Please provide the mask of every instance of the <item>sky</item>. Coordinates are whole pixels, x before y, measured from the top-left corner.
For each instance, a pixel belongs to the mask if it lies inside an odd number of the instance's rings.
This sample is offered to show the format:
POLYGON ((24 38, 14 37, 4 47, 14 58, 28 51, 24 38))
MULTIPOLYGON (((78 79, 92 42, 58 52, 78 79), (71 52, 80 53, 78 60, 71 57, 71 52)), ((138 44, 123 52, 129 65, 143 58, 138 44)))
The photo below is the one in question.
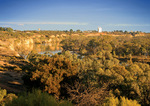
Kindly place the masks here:
POLYGON ((123 31, 127 30, 128 31, 135 31, 150 32, 150 0, 0 0, 0 27, 11 27, 15 30, 38 30, 39 27, 42 30, 68 30, 72 29, 75 30, 79 29, 83 31, 86 30, 97 30, 98 27, 102 27, 103 31, 123 30, 123 31))

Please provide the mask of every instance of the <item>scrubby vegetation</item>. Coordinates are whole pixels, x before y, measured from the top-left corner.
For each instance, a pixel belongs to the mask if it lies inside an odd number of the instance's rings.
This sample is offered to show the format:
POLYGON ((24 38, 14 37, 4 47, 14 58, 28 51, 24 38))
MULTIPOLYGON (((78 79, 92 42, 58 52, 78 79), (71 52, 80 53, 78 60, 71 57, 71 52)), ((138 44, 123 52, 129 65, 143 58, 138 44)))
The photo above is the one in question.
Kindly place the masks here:
POLYGON ((18 97, 16 95, 11 93, 7 94, 7 91, 5 89, 1 89, 0 87, 0 106, 5 106, 5 103, 9 102, 10 100, 10 102, 14 99, 18 97))
POLYGON ((128 56, 130 54, 134 56, 139 56, 144 55, 149 56, 150 54, 149 52, 150 48, 150 35, 145 36, 133 37, 123 36, 115 37, 107 35, 107 36, 88 37, 80 36, 82 37, 69 37, 62 41, 62 46, 64 50, 76 51, 81 54, 83 55, 91 53, 92 54, 96 54, 101 50, 109 51, 114 54, 112 55, 124 56, 128 56))
POLYGON ((6 102, 6 106, 72 106, 72 105, 70 102, 66 101, 58 101, 53 97, 49 95, 49 94, 45 92, 41 92, 40 90, 34 90, 30 93, 25 93, 21 95, 17 98, 13 99, 12 101, 8 101, 6 102))
POLYGON ((55 95, 58 98, 65 98, 70 100, 75 104, 85 105, 89 104, 90 101, 91 105, 96 105, 105 103, 105 98, 110 96, 109 93, 110 91, 116 97, 120 98, 123 97, 134 100, 138 101, 140 104, 144 105, 148 105, 150 101, 150 95, 149 97, 150 90, 149 86, 150 80, 150 67, 148 64, 144 63, 128 63, 120 65, 118 59, 114 58, 113 57, 112 55, 107 52, 102 52, 98 53, 103 55, 101 56, 96 55, 98 56, 96 58, 91 56, 86 56, 81 59, 77 58, 77 54, 72 54, 68 52, 64 52, 66 53, 59 55, 55 55, 51 57, 46 56, 41 56, 38 54, 34 54, 29 58, 32 63, 33 69, 27 72, 25 76, 25 81, 30 81, 26 83, 35 87, 41 88, 42 90, 47 91, 51 94, 55 95), (93 101, 94 98, 94 103, 93 101))
MULTIPOLYGON (((5 90, 0 90, 0 103, 10 106, 17 105, 17 106, 22 105, 26 106, 37 105, 41 106, 56 105, 68 105, 91 106, 95 105, 108 106, 112 105, 115 106, 138 106, 142 105, 143 106, 150 105, 150 64, 149 66, 150 58, 150 35, 146 34, 143 36, 129 37, 128 35, 124 36, 111 36, 107 33, 109 35, 89 36, 82 35, 74 36, 71 34, 82 33, 84 32, 70 30, 65 32, 70 35, 63 37, 61 44, 63 49, 62 52, 54 55, 50 54, 39 54, 33 51, 27 56, 28 64, 24 64, 19 71, 22 71, 24 83, 29 93, 19 95, 14 99, 6 101, 7 94, 5 90), (32 91, 32 88, 40 89, 41 90, 32 91)), ((63 32, 51 31, 53 32, 47 31, 35 31, 29 33, 33 33, 44 34, 43 39, 49 39, 51 34, 57 35, 63 32)), ((127 32, 122 32, 116 31, 111 33, 113 34, 118 33, 122 34, 124 33, 131 34, 127 32)))
POLYGON ((40 91, 42 90, 32 90, 32 92, 27 92, 29 93, 24 92, 18 96, 17 96, 14 94, 7 94, 7 91, 4 89, 0 89, 0 105, 3 106, 72 106, 72 103, 68 101, 62 100, 59 101, 57 100, 52 96, 51 96, 47 93, 45 92, 40 91))

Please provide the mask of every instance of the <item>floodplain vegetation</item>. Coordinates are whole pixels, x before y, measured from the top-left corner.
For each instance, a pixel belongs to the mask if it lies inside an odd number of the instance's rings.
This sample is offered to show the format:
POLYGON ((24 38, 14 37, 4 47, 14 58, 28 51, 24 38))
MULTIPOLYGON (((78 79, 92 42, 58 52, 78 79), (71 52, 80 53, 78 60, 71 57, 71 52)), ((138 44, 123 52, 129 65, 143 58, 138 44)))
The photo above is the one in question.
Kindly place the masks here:
MULTIPOLYGON (((51 106, 49 105, 56 106, 70 106, 74 105, 81 106, 111 106, 109 105, 118 106, 150 106, 150 56, 150 34, 144 33, 146 34, 143 36, 112 36, 108 34, 115 32, 107 32, 108 35, 104 35, 99 34, 99 36, 87 36, 81 33, 85 33, 78 30, 79 35, 75 36, 71 35, 78 32, 74 32, 71 30, 67 32, 64 32, 70 34, 61 40, 61 44, 63 49, 62 52, 54 55, 44 54, 39 54, 33 50, 27 57, 28 64, 24 64, 20 70, 23 74, 22 78, 24 82, 24 86, 26 87, 26 92, 20 93, 15 94, 9 93, 4 89, 0 89, 0 104, 4 106, 51 106)), ((120 33, 124 35, 129 32, 120 32, 116 31, 115 33, 120 33)), ((54 33, 52 32, 47 32, 35 32, 38 33, 54 33)))

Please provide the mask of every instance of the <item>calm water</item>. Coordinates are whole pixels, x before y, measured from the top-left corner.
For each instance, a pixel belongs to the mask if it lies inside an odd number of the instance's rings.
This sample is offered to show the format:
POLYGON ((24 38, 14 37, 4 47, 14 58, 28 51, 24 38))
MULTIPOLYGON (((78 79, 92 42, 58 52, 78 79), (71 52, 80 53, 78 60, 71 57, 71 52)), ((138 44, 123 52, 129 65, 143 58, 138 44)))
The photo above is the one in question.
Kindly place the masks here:
POLYGON ((27 57, 31 52, 31 51, 35 51, 40 54, 46 54, 50 55, 58 53, 62 51, 62 49, 60 45, 58 44, 34 44, 29 47, 31 48, 21 48, 24 49, 23 51, 19 53, 20 55, 26 59, 27 57))
POLYGON ((50 44, 34 44, 33 50, 37 51, 39 54, 43 54, 47 53, 51 52, 49 53, 55 54, 61 52, 62 50, 61 46, 57 44, 52 44, 54 45, 50 44))

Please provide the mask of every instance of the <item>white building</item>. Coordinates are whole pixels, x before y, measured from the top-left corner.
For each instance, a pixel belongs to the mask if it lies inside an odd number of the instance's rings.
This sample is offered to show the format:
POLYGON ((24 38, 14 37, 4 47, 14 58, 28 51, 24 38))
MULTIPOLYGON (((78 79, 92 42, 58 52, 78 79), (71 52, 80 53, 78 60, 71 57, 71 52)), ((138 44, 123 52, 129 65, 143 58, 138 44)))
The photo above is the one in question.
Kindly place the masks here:
POLYGON ((102 32, 102 28, 100 27, 98 27, 98 31, 99 33, 102 32))

